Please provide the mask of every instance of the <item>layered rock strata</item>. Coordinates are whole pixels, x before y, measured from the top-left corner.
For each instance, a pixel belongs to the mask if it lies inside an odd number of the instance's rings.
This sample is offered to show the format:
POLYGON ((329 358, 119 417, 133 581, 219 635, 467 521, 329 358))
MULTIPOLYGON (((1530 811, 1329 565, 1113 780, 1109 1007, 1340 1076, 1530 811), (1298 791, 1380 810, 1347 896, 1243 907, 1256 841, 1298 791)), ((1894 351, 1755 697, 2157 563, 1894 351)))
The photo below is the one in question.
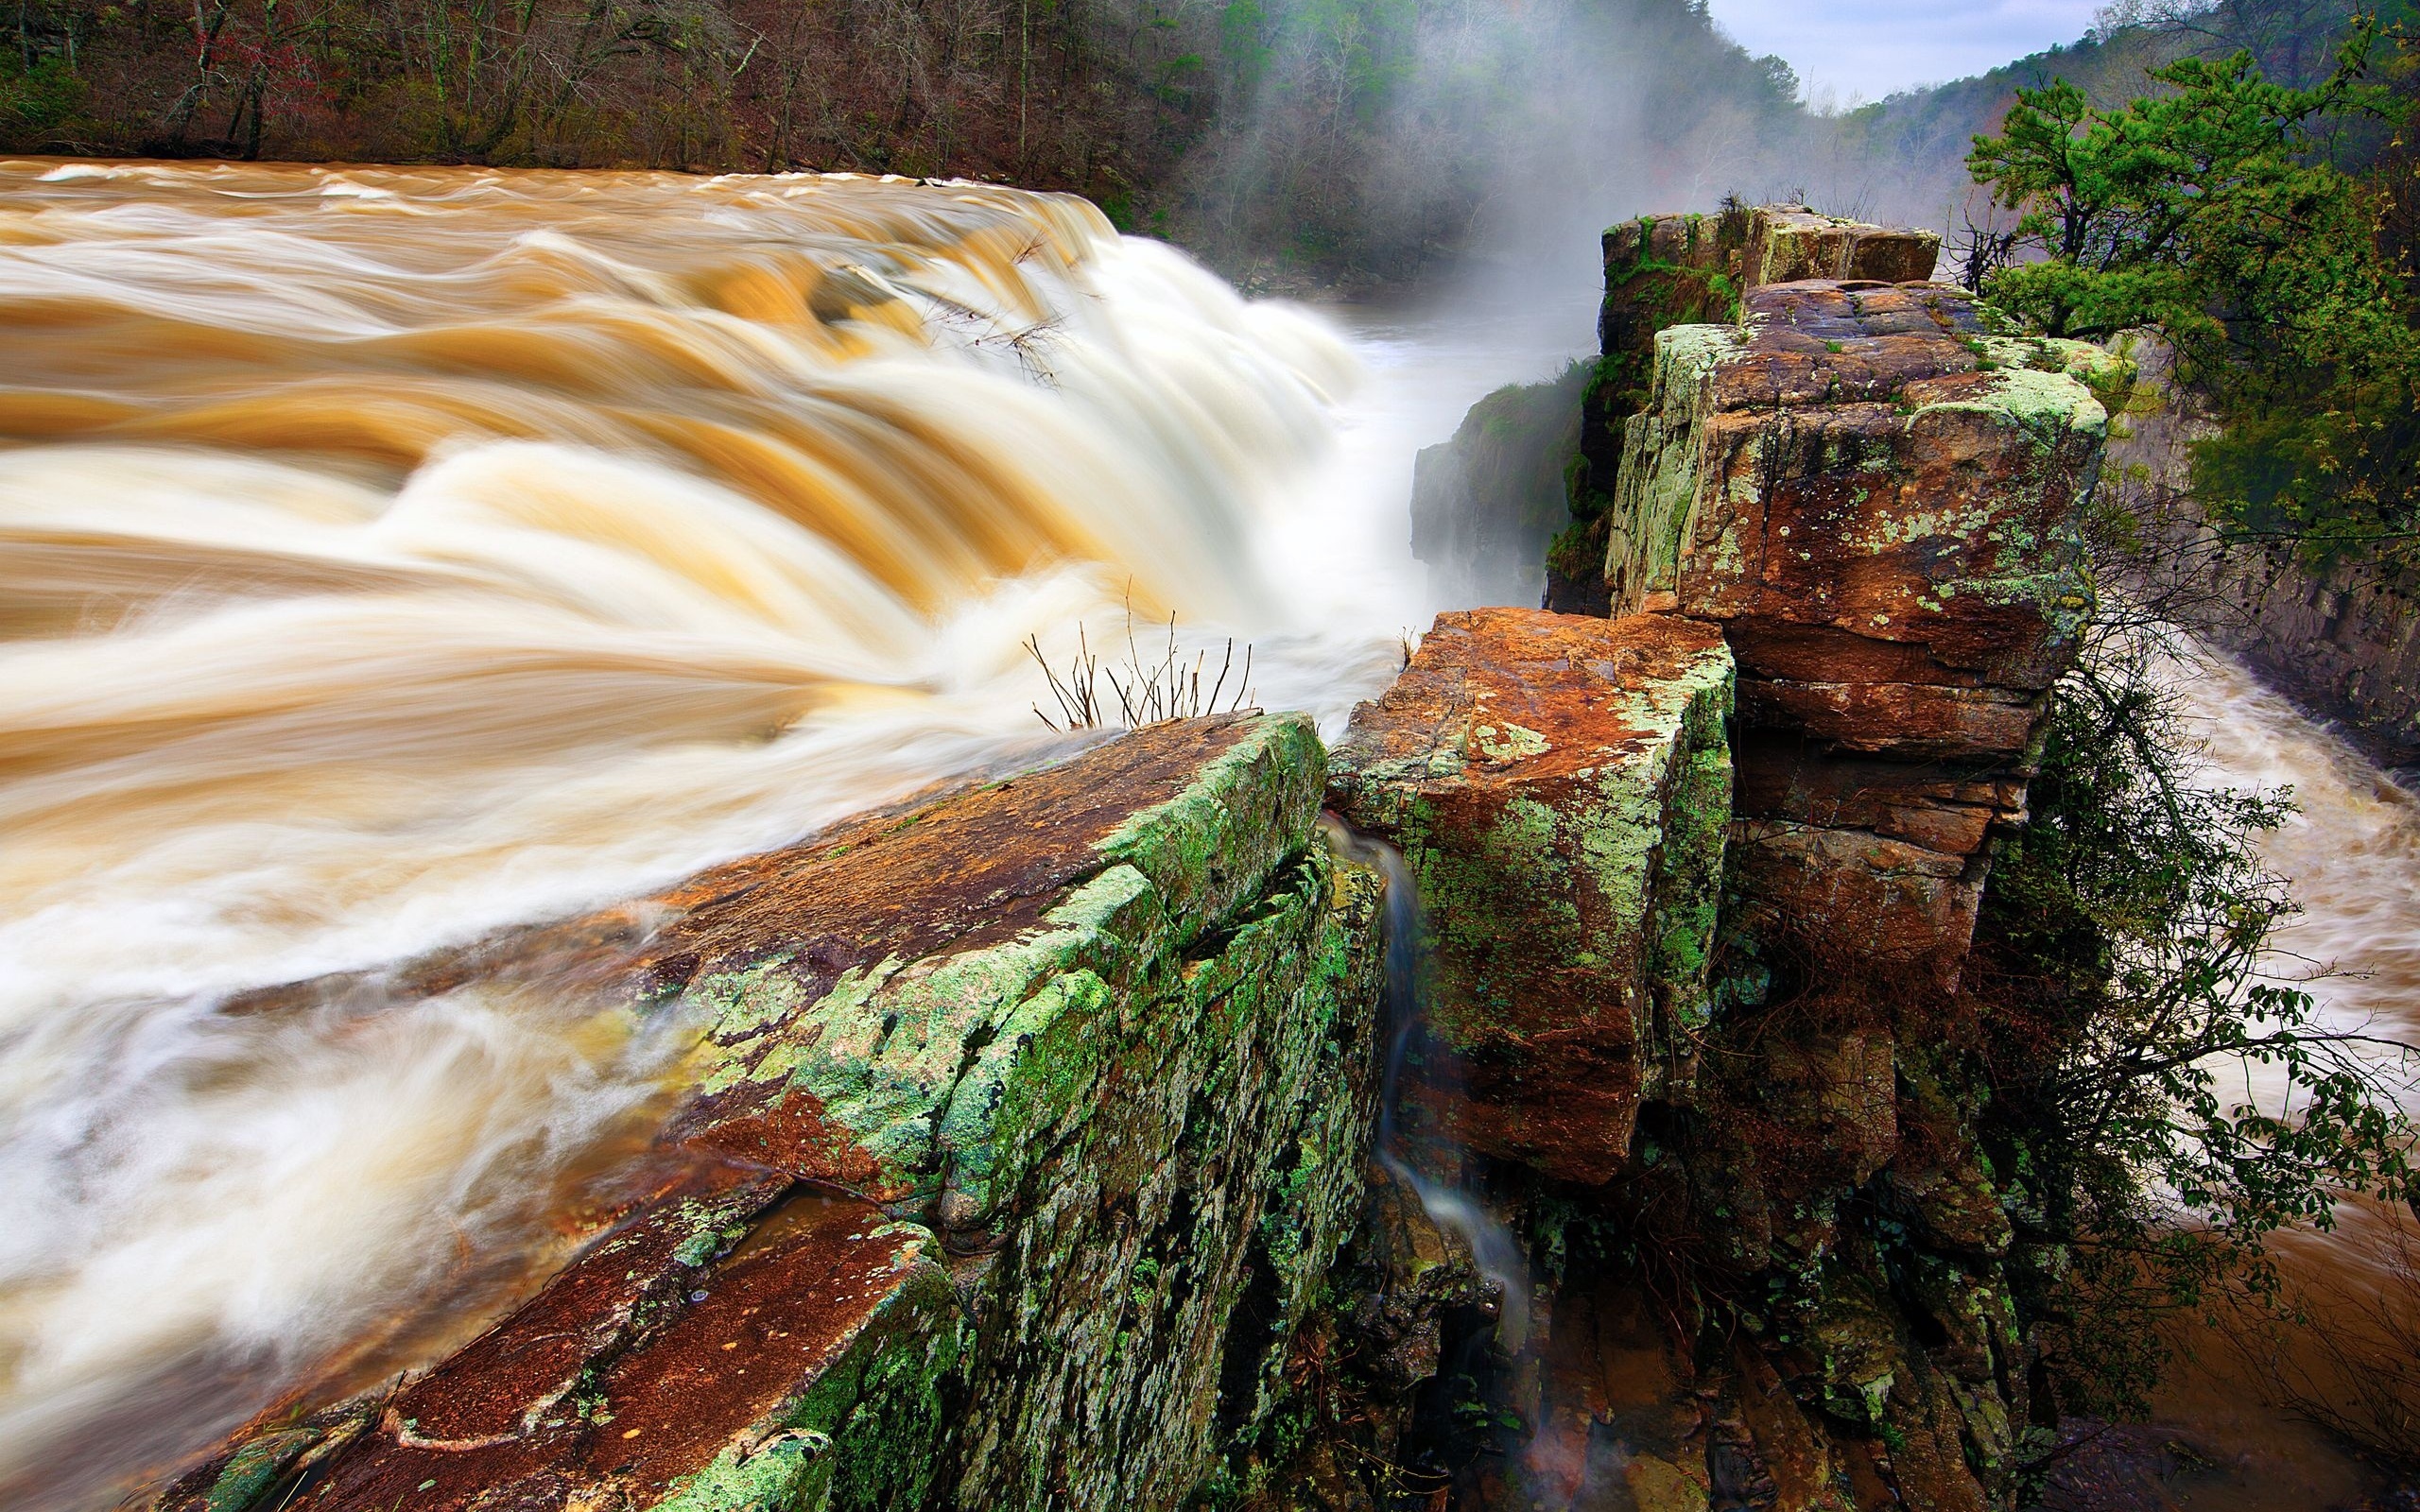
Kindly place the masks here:
POLYGON ((157 1503, 177 1510, 466 1508, 1164 1507, 1176 1505, 1269 1411, 1287 1350, 1358 1211, 1374 1108, 1382 883, 1317 841, 1323 754, 1306 721, 1247 716, 1157 727, 1097 747, 1066 764, 857 822, 811 843, 718 868, 642 907, 519 936, 415 971, 427 982, 589 960, 588 982, 646 1016, 676 1015, 700 1036, 674 1111, 623 1199, 573 1261, 488 1332, 399 1390, 260 1425, 173 1487, 157 1503))
POLYGON ((1735 322, 1744 293, 1768 284, 1809 277, 1900 282, 1930 276, 1941 239, 1929 232, 1876 226, 1821 215, 1797 206, 1733 207, 1719 215, 1668 215, 1642 216, 1611 226, 1603 234, 1604 293, 1599 318, 1600 357, 1582 398, 1579 438, 1569 496, 1572 522, 1548 550, 1546 607, 1570 612, 1610 612, 1602 574, 1609 515, 1618 490, 1627 420, 1647 405, 1653 381, 1655 336, 1677 325, 1735 322))
POLYGON ((2110 366, 2096 347, 1989 335, 1967 295, 1941 285, 1810 282, 1762 288, 1747 297, 1740 325, 1677 327, 1660 335, 1651 403, 1626 424, 1626 458, 1603 570, 1616 612, 1665 611, 1721 627, 1739 664, 1742 748, 1737 885, 1755 910, 1816 940, 1853 930, 1861 959, 1901 961, 1950 988, 1971 935, 1990 826, 2019 812, 2023 759, 2046 692, 2069 662, 2091 603, 2079 523, 2096 477, 2108 418, 2088 384, 2110 366))
POLYGON ((1931 280, 1938 265, 1941 236, 1927 230, 1878 226, 1815 212, 1804 206, 1771 205, 1756 211, 1742 254, 1742 284, 1747 288, 1809 280, 1869 281, 1897 284, 1931 280))
POLYGON ((1377 702, 1361 705, 1331 763, 1331 802, 1352 825, 1399 846, 1418 884, 1429 924, 1425 1022, 1432 1049, 1418 1083, 1443 1127, 1460 1143, 1579 1181, 1605 1180, 1625 1161, 1639 1104, 1687 1074, 1687 1036, 1705 1021, 1705 967, 1714 931, 1731 791, 1732 661, 1718 630, 1661 617, 1609 621, 1517 609, 1443 614, 1400 679, 1377 702))
MULTIPOLYGON (((1438 958, 1429 1014, 1458 1054, 1473 1103, 1460 1128, 1489 1163, 1463 1178, 1528 1236, 1536 1282, 1526 1338, 1471 1373, 1445 1432, 1461 1506, 1984 1510, 2014 1497, 2031 1356, 2006 1271, 2015 1231, 1978 1138, 1983 1093, 1970 1013, 1956 997, 1996 830, 2021 819, 2029 759, 2049 687, 2071 662, 2090 604, 2079 524, 2098 475, 2113 368, 2097 349, 1997 336, 1963 293, 1929 284, 1805 281, 1748 290, 1736 321, 1664 328, 1603 521, 1604 621, 1515 611, 1443 618, 1395 692, 1362 712, 1335 766, 1338 806, 1413 856, 1438 958), (1597 906, 1561 857, 1619 847, 1508 845, 1497 818, 1531 760, 1615 770, 1586 721, 1611 698, 1673 696, 1677 663, 1616 665, 1594 645, 1720 644, 1736 669, 1729 802, 1667 805, 1655 823, 1670 853, 1723 856, 1719 928, 1703 954, 1642 953, 1631 913, 1597 906), (1548 1037, 1590 1025, 1585 1052, 1548 1037)), ((1749 240, 1659 222, 1640 229, 1638 246, 1746 265, 1749 240)), ((1569 834, 1585 797, 1539 785, 1539 835, 1569 834)), ((1812 257, 1778 221, 1759 259, 1812 257)), ((1631 868, 1650 891, 1661 859, 1631 868)))
POLYGON ((1621 1269, 1623 1254, 1662 1253, 1663 1342, 1641 1342, 1637 1279, 1558 1294, 1533 1395, 1519 1404, 1537 1425, 1519 1495, 1586 1505, 1593 1444, 1626 1444, 1620 1470, 1639 1505, 1972 1509, 2007 1505, 2014 1491, 2031 1358, 2004 1270, 2014 1233, 1976 1134, 1982 1095, 1970 1020, 1956 997, 1996 828, 2021 818, 2029 757, 2049 687, 2072 662, 2090 602, 2079 524, 2097 477, 2108 418, 2092 387, 2118 376, 2097 348, 1994 336, 1965 295, 1938 285, 1810 281, 1750 292, 1738 324, 1662 332, 1651 403, 1631 421, 1605 569, 1612 606, 1719 625, 1738 663, 1737 780, 1715 1010, 1690 1094, 1641 1118, 1653 1136, 1604 1218, 1551 1241, 1621 1269), (1606 1339, 1663 1358, 1662 1385, 1607 1395, 1606 1339))

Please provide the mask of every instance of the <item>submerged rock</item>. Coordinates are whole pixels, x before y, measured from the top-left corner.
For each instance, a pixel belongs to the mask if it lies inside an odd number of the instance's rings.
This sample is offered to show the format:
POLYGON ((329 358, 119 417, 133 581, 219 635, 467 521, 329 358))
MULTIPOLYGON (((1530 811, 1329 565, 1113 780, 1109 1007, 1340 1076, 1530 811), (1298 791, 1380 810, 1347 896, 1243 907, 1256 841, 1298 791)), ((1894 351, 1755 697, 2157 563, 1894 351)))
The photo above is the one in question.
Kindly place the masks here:
POLYGON ((1719 631, 1664 617, 1611 621, 1522 610, 1491 610, 1442 615, 1399 681, 1378 701, 1361 706, 1332 762, 1331 800, 1350 823, 1400 846, 1422 889, 1434 957, 1426 1019, 1434 1052, 1422 1078, 1440 1122, 1464 1144, 1575 1180, 1603 1180, 1625 1161, 1639 1102, 1687 1073, 1683 1034, 1702 1022, 1732 784, 1727 731, 1733 666, 1719 631))
MULTIPOLYGON (((622 961, 620 987, 645 1013, 683 1015, 700 1033, 683 1098, 644 1168, 650 1175, 573 1262, 497 1326, 402 1388, 247 1435, 159 1499, 169 1509, 618 1508, 1174 1506, 1269 1410, 1287 1352, 1359 1210, 1374 1102, 1381 881, 1316 840, 1323 754, 1305 720, 1246 716, 1161 726, 1100 746, 1063 765, 950 795, 702 875, 656 902, 677 913, 622 961)), ((496 970, 475 953, 453 971, 496 970)))

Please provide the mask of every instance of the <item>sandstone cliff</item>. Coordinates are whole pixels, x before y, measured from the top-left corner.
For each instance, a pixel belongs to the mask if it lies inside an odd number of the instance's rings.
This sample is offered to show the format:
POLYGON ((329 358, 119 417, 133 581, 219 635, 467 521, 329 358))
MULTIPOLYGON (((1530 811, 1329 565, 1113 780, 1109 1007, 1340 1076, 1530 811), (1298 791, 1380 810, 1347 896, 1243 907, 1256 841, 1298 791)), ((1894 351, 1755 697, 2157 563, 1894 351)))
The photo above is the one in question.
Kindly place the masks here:
MULTIPOLYGON (((2097 349, 1995 336, 1963 293, 1933 284, 1815 279, 1748 289, 1733 323, 1664 326, 1600 527, 1604 620, 1511 610, 1443 618, 1393 694, 1361 710, 1335 765, 1334 801, 1351 819, 1405 846, 1435 921, 1433 1010, 1444 1049, 1419 1075, 1478 1161, 1464 1174, 1539 1256, 1527 1336, 1498 1351, 1473 1396, 1507 1428, 1466 1447, 1458 1505, 1975 1509, 2010 1504, 2028 1413, 2029 1348, 2005 1269, 2014 1233, 1975 1129, 1981 1096, 1972 1018, 1956 994, 1996 831, 2022 820, 2027 764, 2050 685, 2070 662, 2091 601, 2080 534, 2108 423, 2092 386, 2113 376, 2097 349), (1737 704, 1721 736, 1609 719, 1594 677, 1675 708, 1695 676, 1737 704), (1618 783, 1657 837, 1641 854, 1617 822, 1584 823, 1591 782, 1618 783), (1703 935, 1668 877, 1699 874, 1720 861, 1720 918, 1703 935), (1511 823, 1520 798, 1561 785, 1556 826, 1511 823)), ((1640 229, 1643 246, 1668 226, 1680 255, 1746 261, 1757 238, 1692 240, 1698 227, 1671 218, 1640 229)), ((1609 301, 1608 347, 1649 325, 1609 301)), ((1634 267, 1611 280, 1632 301, 1634 267)))

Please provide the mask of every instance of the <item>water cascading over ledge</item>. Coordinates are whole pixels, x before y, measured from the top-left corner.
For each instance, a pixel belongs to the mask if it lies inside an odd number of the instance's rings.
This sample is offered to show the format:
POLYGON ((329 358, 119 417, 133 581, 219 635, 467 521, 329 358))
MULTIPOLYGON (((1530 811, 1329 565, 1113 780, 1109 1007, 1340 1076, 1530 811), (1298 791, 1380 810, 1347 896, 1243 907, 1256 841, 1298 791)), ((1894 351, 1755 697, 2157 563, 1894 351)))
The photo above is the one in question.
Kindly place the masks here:
MULTIPOLYGON (((986 186, 862 180, 19 162, 0 172, 0 1184, 13 1219, 0 1244, 0 1502, 47 1511, 105 1503, 265 1408, 270 1427, 449 1356, 602 1240, 597 1214, 644 1214, 655 1184, 706 1179, 657 1136, 695 1090, 700 1008, 665 1009, 677 966, 633 986, 632 953, 691 913, 675 882, 932 786, 1069 759, 1098 738, 1042 730, 1024 640, 1178 611, 1187 631, 1260 641, 1254 693, 1314 709, 1392 664, 1394 630, 1338 622, 1258 556, 1277 495, 1328 441, 1350 352, 1301 311, 1249 303, 1170 249, 1121 238, 1081 200, 986 186), (596 931, 481 969, 515 930, 571 917, 596 931)), ((1255 903, 1311 919, 1307 819, 1291 809, 1201 907, 1201 983, 1268 937, 1255 903)), ((1096 923, 1136 954, 1118 970, 1175 971, 1185 948, 1124 914, 1096 923)), ((840 1249, 882 1274, 919 1247, 851 1223, 840 1249)), ((606 1314, 670 1297, 610 1298, 583 1329, 615 1350, 636 1335, 606 1314)), ((720 1228, 682 1233, 683 1267, 713 1261, 720 1228)), ((774 1232, 822 1233, 817 1207, 803 1196, 774 1232)), ((284 1498, 279 1442, 244 1462, 284 1498)))
POLYGON ((165 1509, 627 1506, 717 1512, 760 1507, 1174 1507, 1210 1472, 1216 1452, 1267 1416, 1289 1346, 1358 1213, 1376 1091, 1380 881, 1315 838, 1324 763, 1302 719, 1242 716, 1154 726, 1064 764, 856 822, 802 848, 729 864, 647 903, 408 968, 406 981, 544 971, 549 952, 610 955, 596 990, 644 1017, 684 1021, 701 1032, 678 1105, 636 1169, 649 1179, 619 1204, 586 1212, 579 1257, 491 1331, 409 1384, 243 1435, 156 1504, 165 1509))

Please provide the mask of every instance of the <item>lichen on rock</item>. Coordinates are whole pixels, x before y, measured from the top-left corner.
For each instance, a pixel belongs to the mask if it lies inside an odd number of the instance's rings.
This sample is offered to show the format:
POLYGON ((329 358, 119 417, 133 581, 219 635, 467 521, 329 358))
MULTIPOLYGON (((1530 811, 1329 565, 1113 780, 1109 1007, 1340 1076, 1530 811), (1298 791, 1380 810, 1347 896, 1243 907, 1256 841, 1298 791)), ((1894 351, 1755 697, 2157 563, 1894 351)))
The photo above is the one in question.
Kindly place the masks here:
POLYGON ((1513 609, 1443 614, 1392 690, 1359 710, 1332 764, 1331 800, 1348 821, 1402 848, 1423 893, 1434 962, 1426 1024, 1444 1060, 1429 1077, 1440 1119, 1463 1143, 1579 1179, 1602 1179, 1624 1160, 1638 1101, 1686 1072, 1688 1028, 1702 1021, 1730 796, 1731 661, 1717 632, 1667 618, 1610 621, 1513 609))
MULTIPOLYGON (((604 1508, 1116 1507, 1175 1505, 1271 1408, 1277 1368, 1359 1211, 1375 1091, 1381 882, 1317 839, 1324 755, 1306 720, 1248 715, 1153 727, 1047 768, 941 797, 693 878, 649 905, 671 919, 632 943, 615 979, 638 1010, 700 1027, 688 1087, 644 1167, 665 1173, 603 1218, 587 1247, 495 1327, 399 1390, 257 1427, 161 1495, 176 1509, 604 1508)), ((453 978, 548 946, 544 931, 423 971, 453 978)))

